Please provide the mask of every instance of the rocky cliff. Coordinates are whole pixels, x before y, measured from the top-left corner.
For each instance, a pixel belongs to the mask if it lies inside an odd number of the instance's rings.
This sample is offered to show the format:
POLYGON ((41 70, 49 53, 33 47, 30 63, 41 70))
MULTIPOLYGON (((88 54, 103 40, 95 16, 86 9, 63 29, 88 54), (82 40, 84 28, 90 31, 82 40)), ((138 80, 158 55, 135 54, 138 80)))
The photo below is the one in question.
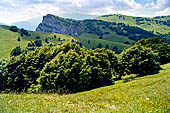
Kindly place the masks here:
POLYGON ((43 20, 36 29, 37 32, 42 32, 49 33, 53 32, 51 33, 56 33, 68 35, 76 36, 80 35, 79 30, 79 29, 81 26, 80 22, 78 21, 77 21, 70 19, 66 19, 62 18, 49 14, 47 14, 47 15, 43 17, 43 20))

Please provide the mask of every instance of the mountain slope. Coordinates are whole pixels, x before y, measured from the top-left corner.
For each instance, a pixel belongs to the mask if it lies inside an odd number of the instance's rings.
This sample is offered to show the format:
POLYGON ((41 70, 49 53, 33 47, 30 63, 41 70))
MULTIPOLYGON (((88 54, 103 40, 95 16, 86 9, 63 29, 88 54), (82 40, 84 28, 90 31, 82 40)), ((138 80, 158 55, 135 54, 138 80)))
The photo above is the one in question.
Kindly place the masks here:
POLYGON ((170 100, 170 64, 166 64, 161 66, 163 68, 159 73, 154 75, 150 75, 143 77, 136 78, 129 82, 124 83, 121 81, 117 81, 114 85, 100 88, 89 91, 73 94, 64 95, 52 94, 0 94, 0 112, 10 112, 14 113, 23 112, 57 112, 55 113, 61 112, 66 113, 64 112, 75 113, 88 113, 92 112, 99 113, 107 113, 114 112, 127 113, 125 112, 132 113, 130 112, 141 113, 147 112, 170 113, 170 104, 169 106, 170 100))
POLYGON ((38 40, 42 40, 43 44, 46 45, 47 43, 45 41, 46 37, 48 39, 49 43, 53 44, 57 44, 62 43, 66 41, 70 41, 75 38, 70 36, 60 35, 62 34, 48 33, 42 33, 30 31, 27 32, 29 32, 29 36, 21 36, 19 32, 13 32, 9 30, 9 26, 0 26, 0 58, 4 58, 2 57, 8 58, 10 55, 11 50, 17 46, 21 46, 19 47, 24 48, 27 46, 28 42, 32 41, 37 40, 37 38, 37 37, 41 37, 38 40), (17 41, 18 38, 22 39, 20 40, 22 41, 17 41), (54 39, 54 34, 57 37, 55 38, 54 39), (58 41, 58 39, 60 36, 60 41, 58 41))
POLYGON ((148 31, 154 31, 156 33, 166 34, 170 32, 170 16, 160 16, 152 18, 141 17, 137 17, 127 16, 118 14, 115 14, 111 15, 106 15, 95 18, 98 20, 101 20, 109 22, 124 23, 124 24, 138 27, 142 28, 148 31))
MULTIPOLYGON (((148 18, 146 18, 122 16, 109 15, 103 16, 96 19, 76 20, 71 19, 67 19, 56 16, 49 14, 47 14, 47 15, 43 17, 43 20, 36 29, 37 32, 43 32, 48 33, 50 32, 57 33, 74 36, 80 38, 93 38, 97 39, 108 40, 114 42, 124 43, 127 44, 131 44, 143 38, 156 37, 160 37, 158 38, 164 39, 170 43, 170 34, 160 34, 168 31, 169 27, 169 22, 168 17, 164 17, 166 21, 157 21, 153 19, 153 25, 152 24, 151 20, 148 18), (154 24, 155 21, 161 24, 167 24, 165 25, 160 25, 154 24), (142 22, 145 21, 147 26, 143 25, 140 22, 142 22), (155 28, 158 31, 154 31, 155 28), (166 27, 166 29, 164 30, 164 27, 166 27), (156 26, 152 26, 154 25, 158 25, 156 26), (140 23, 140 25, 136 25, 139 24, 140 23), (116 18, 118 19, 113 19, 116 18), (145 27, 140 27, 143 26, 145 27)), ((159 17, 154 17, 157 18, 159 17)))

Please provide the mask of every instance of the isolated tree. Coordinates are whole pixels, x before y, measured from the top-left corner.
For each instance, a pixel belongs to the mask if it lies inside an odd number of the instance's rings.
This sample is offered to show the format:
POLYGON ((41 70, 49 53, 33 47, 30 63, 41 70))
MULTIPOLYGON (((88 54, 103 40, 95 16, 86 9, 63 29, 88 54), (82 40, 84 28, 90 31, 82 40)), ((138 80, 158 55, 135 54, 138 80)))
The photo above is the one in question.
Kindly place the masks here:
POLYGON ((21 38, 19 36, 17 40, 19 43, 21 40, 21 38))
POLYGON ((38 47, 42 46, 42 41, 40 40, 35 40, 34 42, 36 47, 38 47))
POLYGON ((18 32, 18 28, 15 26, 10 26, 9 29, 10 30, 13 32, 18 32))
POLYGON ((102 48, 102 44, 100 42, 97 46, 97 48, 102 48))
POLYGON ((106 45, 106 49, 109 49, 109 45, 107 43, 106 45))
POLYGON ((11 52, 11 56, 17 56, 21 54, 22 52, 22 48, 21 50, 20 46, 16 46, 11 52))
POLYGON ((45 41, 47 43, 49 43, 48 38, 46 38, 45 41))
POLYGON ((157 61, 161 63, 162 64, 164 64, 170 62, 170 45, 168 44, 169 43, 161 39, 157 38, 149 38, 147 39, 143 39, 141 40, 136 43, 135 44, 135 45, 139 45, 144 46, 148 48, 151 48, 154 53, 158 54, 158 56, 157 61))
POLYGON ((136 45, 134 46, 133 46, 129 48, 124 50, 120 55, 120 61, 119 61, 121 64, 120 68, 120 72, 119 73, 123 75, 126 74, 136 74, 143 75, 152 74, 160 70, 160 66, 159 65, 156 61, 157 56, 156 56, 150 48, 147 48, 143 46, 136 45))
POLYGON ((90 40, 88 40, 88 44, 90 44, 90 40))

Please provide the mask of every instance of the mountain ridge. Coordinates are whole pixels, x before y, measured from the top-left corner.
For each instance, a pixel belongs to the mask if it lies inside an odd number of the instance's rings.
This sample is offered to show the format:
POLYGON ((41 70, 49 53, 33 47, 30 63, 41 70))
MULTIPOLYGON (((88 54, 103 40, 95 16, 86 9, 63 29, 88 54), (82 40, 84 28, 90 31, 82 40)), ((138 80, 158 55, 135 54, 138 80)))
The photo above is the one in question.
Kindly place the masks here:
POLYGON ((155 17, 151 20, 150 18, 136 17, 119 15, 113 14, 115 15, 106 15, 98 17, 95 19, 76 20, 72 19, 64 18, 50 14, 47 14, 47 15, 43 17, 43 20, 36 29, 37 32, 54 33, 58 33, 66 35, 69 35, 81 38, 94 38, 106 40, 119 42, 124 43, 128 41, 131 44, 143 38, 156 37, 163 39, 169 42, 170 44, 170 32, 169 34, 170 26, 170 17, 168 16, 155 17), (163 18, 162 21, 159 19, 163 18), (123 38, 124 42, 121 41, 123 38))

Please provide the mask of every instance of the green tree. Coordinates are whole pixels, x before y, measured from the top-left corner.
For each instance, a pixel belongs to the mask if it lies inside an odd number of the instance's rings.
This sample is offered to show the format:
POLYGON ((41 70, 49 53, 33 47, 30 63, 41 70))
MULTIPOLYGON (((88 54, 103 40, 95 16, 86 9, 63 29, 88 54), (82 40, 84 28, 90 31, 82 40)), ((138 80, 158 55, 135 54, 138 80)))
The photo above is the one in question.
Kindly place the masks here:
POLYGON ((36 47, 38 47, 42 46, 42 41, 40 40, 35 40, 34 42, 36 47))
POLYGON ((21 40, 21 38, 19 36, 17 40, 19 43, 21 40))
POLYGON ((164 64, 170 62, 170 45, 165 41, 161 39, 157 38, 149 38, 147 39, 143 39, 139 41, 136 43, 135 44, 135 45, 139 45, 144 46, 148 48, 151 48, 152 49, 154 53, 158 54, 158 56, 157 61, 161 63, 162 64, 164 64))
POLYGON ((11 56, 17 56, 21 54, 22 52, 22 50, 20 46, 16 46, 16 48, 14 48, 11 52, 11 56))
POLYGON ((0 88, 0 92, 5 90, 7 81, 6 70, 5 69, 8 62, 8 60, 4 59, 0 59, 0 85, 1 83, 0 88))
POLYGON ((9 30, 13 32, 18 32, 18 28, 15 26, 11 26, 10 25, 9 30))
POLYGON ((102 48, 103 47, 101 43, 100 42, 97 46, 97 48, 102 48))
POLYGON ((119 63, 120 61, 119 69, 117 69, 121 72, 117 72, 123 75, 126 74, 136 74, 143 75, 152 74, 158 72, 160 68, 159 64, 156 61, 156 57, 157 57, 153 52, 152 50, 143 46, 142 46, 137 45, 133 46, 129 48, 124 50, 120 55, 120 59, 119 63))

